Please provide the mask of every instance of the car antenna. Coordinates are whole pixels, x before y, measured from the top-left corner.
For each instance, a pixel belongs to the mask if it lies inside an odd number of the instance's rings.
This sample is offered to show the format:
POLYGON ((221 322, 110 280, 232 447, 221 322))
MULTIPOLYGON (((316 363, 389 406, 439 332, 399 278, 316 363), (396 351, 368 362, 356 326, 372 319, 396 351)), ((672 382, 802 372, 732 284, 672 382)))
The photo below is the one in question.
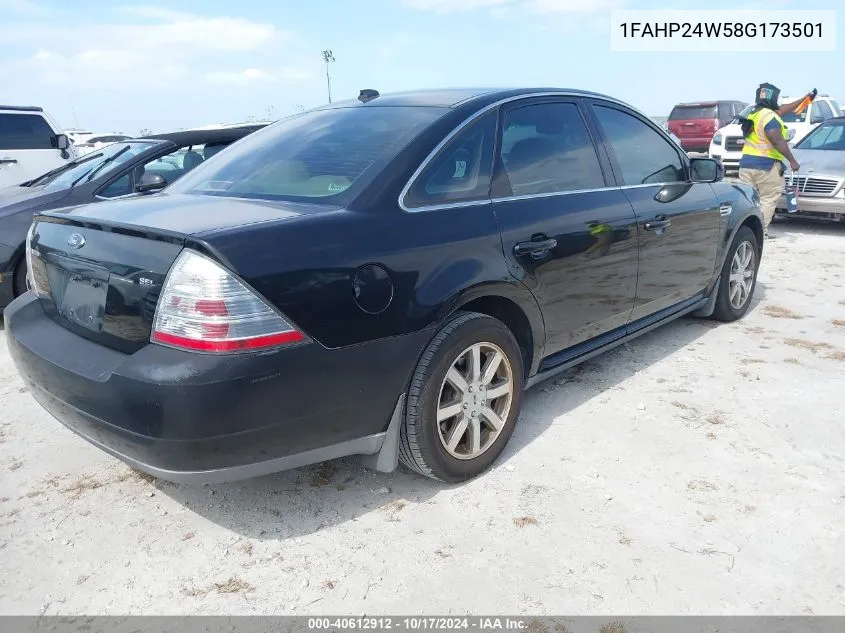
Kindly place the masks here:
POLYGON ((362 103, 366 103, 380 96, 379 92, 373 89, 362 89, 359 94, 358 100, 362 102, 362 103))

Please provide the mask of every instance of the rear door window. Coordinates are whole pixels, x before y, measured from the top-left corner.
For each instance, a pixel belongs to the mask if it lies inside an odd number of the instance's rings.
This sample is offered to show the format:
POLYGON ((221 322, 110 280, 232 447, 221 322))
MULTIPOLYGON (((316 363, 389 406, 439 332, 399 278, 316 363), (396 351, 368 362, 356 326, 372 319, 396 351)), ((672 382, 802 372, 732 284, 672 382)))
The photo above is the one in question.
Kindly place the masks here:
POLYGON ((708 106, 676 106, 672 111, 670 115, 670 120, 684 120, 707 119, 714 119, 718 118, 718 109, 715 104, 708 106))
POLYGON ((43 117, 39 114, 21 113, 1 113, 0 118, 0 150, 24 150, 55 149, 55 135, 52 129, 43 117))
MULTIPOLYGON (((602 188, 606 186, 596 150, 579 108, 573 103, 545 103, 518 107, 507 111, 503 117, 501 146, 498 162, 501 167, 502 180, 506 185, 500 188, 514 196, 540 195, 602 188)), ((497 176, 497 194, 500 189, 497 176)))

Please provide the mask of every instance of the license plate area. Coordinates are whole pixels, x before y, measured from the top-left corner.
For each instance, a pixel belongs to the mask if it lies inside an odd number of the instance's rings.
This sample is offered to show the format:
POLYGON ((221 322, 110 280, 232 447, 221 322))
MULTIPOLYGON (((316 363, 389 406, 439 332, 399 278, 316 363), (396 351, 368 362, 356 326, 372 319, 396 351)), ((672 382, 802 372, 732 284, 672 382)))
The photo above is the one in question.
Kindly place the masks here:
POLYGON ((59 315, 74 324, 93 332, 99 333, 103 331, 106 301, 109 287, 109 272, 106 268, 81 261, 54 255, 46 263, 48 279, 55 308, 59 315))

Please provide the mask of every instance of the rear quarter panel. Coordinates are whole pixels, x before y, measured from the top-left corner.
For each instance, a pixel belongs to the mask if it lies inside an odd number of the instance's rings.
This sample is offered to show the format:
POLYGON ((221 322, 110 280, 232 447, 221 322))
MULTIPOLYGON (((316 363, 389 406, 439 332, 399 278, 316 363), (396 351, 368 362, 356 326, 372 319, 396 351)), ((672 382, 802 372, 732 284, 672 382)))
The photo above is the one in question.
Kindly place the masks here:
POLYGON ((503 257, 499 229, 490 204, 418 213, 395 212, 379 214, 341 210, 299 217, 294 221, 263 223, 199 236, 208 247, 311 337, 326 347, 337 348, 436 328, 452 312, 473 299, 491 295, 506 297, 522 308, 531 324, 536 342, 542 343, 542 318, 530 292, 510 275, 503 257), (391 282, 389 305, 379 313, 368 313, 358 305, 354 281, 357 269, 373 264, 386 270, 391 282))

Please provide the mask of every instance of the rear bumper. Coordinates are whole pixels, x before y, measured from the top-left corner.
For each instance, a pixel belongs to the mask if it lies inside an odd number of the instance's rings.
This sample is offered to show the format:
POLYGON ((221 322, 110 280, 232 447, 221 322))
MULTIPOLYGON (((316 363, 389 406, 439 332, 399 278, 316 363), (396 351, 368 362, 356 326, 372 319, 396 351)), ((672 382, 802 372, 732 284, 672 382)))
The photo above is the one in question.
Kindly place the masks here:
POLYGON ((705 152, 708 151, 712 137, 712 135, 705 137, 691 137, 685 138, 679 136, 682 148, 687 151, 705 152))
POLYGON ((201 355, 150 344, 133 354, 124 354, 77 336, 46 316, 39 301, 29 292, 12 303, 6 310, 6 331, 11 356, 34 398, 52 415, 77 434, 130 465, 165 480, 193 483, 213 483, 254 477, 348 455, 377 453, 427 337, 428 332, 331 351, 313 343, 272 353, 229 356, 201 355))
MULTIPOLYGON (((797 199, 798 205, 798 214, 802 213, 815 214, 826 214, 841 215, 845 214, 845 198, 827 197, 812 197, 799 195, 797 199)), ((778 204, 778 213, 786 213, 787 204, 786 197, 782 196, 778 204)))

